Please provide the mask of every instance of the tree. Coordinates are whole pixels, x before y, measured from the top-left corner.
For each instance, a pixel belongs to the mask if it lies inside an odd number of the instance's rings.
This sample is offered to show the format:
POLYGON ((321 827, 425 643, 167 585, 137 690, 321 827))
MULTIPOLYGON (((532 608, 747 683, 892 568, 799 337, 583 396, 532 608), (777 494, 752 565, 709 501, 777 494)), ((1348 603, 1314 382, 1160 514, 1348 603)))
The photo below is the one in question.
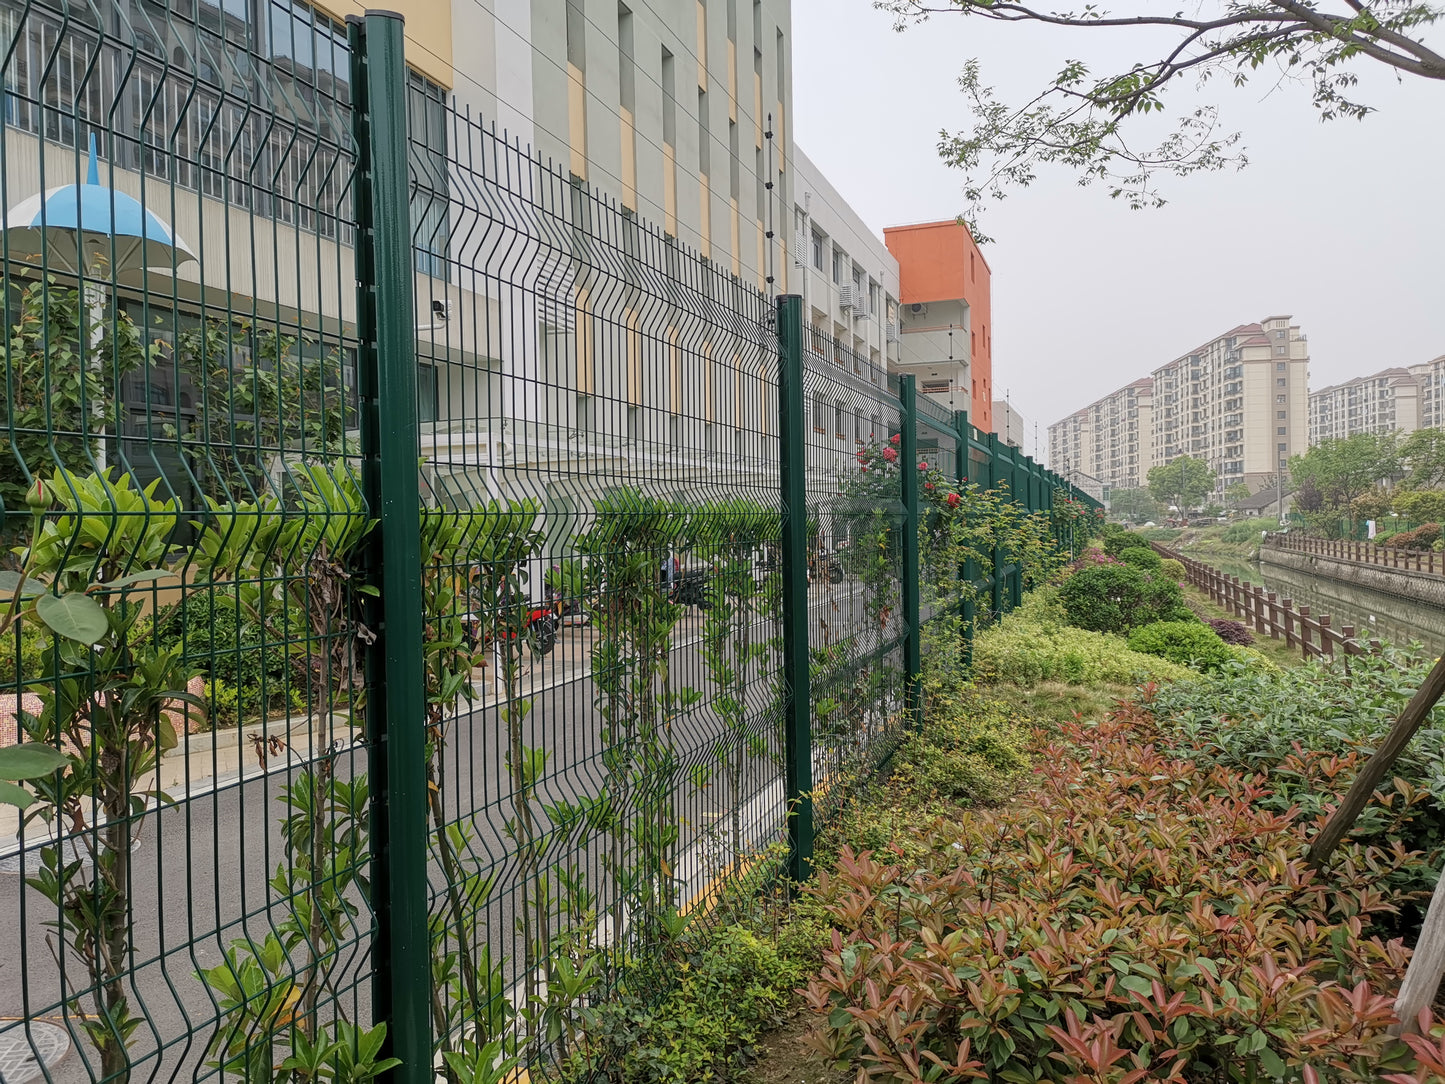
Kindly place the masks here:
POLYGON ((1188 456, 1180 456, 1168 463, 1155 466, 1148 472, 1147 481, 1150 494, 1158 501, 1163 504, 1176 506, 1182 514, 1187 508, 1198 506, 1212 489, 1215 482, 1215 474, 1204 461, 1188 456))
POLYGON ((1148 489, 1142 488, 1112 490, 1109 503, 1111 514, 1116 518, 1138 522, 1160 519, 1163 511, 1148 489))
POLYGON ((1360 65, 1370 60, 1398 74, 1445 81, 1445 57, 1423 43, 1425 29, 1445 17, 1445 9, 1420 0, 1215 0, 1191 7, 1115 14, 1091 4, 1072 11, 1058 11, 1017 0, 876 0, 877 5, 896 14, 898 28, 946 12, 1006 23, 1033 23, 1116 36, 1133 31, 1147 42, 1146 53, 1126 70, 1095 74, 1082 59, 1065 60, 1050 83, 1020 106, 1005 104, 983 80, 978 59, 968 60, 959 79, 973 117, 961 132, 944 134, 939 145, 943 159, 965 173, 965 193, 972 206, 1032 182, 1040 165, 1059 164, 1079 171, 1081 183, 1099 182, 1134 208, 1163 205, 1155 175, 1177 176, 1246 165, 1237 134, 1221 129, 1217 106, 1203 105, 1185 112, 1161 140, 1142 133, 1131 137, 1129 120, 1163 112, 1170 88, 1220 79, 1241 87, 1259 73, 1270 83, 1282 75, 1311 85, 1313 104, 1324 119, 1364 117, 1372 108, 1354 95, 1360 65))
POLYGON ((1241 480, 1228 486, 1224 492, 1225 499, 1231 506, 1237 510, 1241 504, 1251 496, 1248 485, 1241 480))
POLYGON ((1445 487, 1445 429, 1419 429, 1412 433, 1400 444, 1399 451, 1401 466, 1409 472, 1402 484, 1408 489, 1433 489, 1445 487))
POLYGON ((1290 459, 1289 474, 1302 487, 1309 485, 1318 490, 1326 506, 1337 509, 1346 508, 1358 497, 1382 481, 1399 472, 1398 440, 1394 434, 1361 433, 1348 438, 1325 440, 1306 452, 1290 459))

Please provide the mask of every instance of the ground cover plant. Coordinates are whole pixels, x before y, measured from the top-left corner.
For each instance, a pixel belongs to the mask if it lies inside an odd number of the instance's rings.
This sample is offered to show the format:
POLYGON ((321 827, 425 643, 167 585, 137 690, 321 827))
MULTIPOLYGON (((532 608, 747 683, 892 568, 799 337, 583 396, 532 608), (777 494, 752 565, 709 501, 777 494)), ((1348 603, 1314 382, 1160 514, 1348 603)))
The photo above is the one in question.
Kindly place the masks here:
POLYGON ((1138 627, 1130 631, 1127 642, 1130 649, 1145 654, 1158 656, 1187 667, 1204 671, 1218 670, 1223 664, 1239 657, 1212 628, 1200 622, 1192 621, 1164 621, 1138 627))
MULTIPOLYGON (((1057 682, 1089 688, 1131 687, 1138 683, 1171 681, 1189 676, 1188 668, 1162 658, 1133 651, 1122 637, 1071 627, 1060 601, 1061 589, 1041 588, 1030 593, 1021 606, 997 624, 982 632, 975 640, 973 658, 975 680, 983 684, 1009 684, 1028 687, 1043 682, 1057 682)), ((1087 573, 1080 570, 1068 582, 1087 573)))
MULTIPOLYGON (((1388 1034, 1393 993, 1408 961, 1408 949, 1389 935, 1401 897, 1394 889, 1422 859, 1402 845, 1377 846, 1351 841, 1321 874, 1304 864, 1311 813, 1271 807, 1275 781, 1211 758, 1185 732, 1160 726, 1151 704, 1131 702, 1098 723, 1070 722, 1038 748, 1031 790, 999 809, 950 812, 872 852, 842 848, 835 869, 820 875, 815 892, 835 927, 823 967, 806 989, 818 1048, 875 1081, 999 1081, 1177 1082, 1430 1080, 1430 1061, 1388 1034)), ((1347 785, 1356 755, 1291 754, 1275 774, 1337 800, 1347 785)), ((888 819, 899 802, 891 797, 877 804, 879 818, 888 819)))

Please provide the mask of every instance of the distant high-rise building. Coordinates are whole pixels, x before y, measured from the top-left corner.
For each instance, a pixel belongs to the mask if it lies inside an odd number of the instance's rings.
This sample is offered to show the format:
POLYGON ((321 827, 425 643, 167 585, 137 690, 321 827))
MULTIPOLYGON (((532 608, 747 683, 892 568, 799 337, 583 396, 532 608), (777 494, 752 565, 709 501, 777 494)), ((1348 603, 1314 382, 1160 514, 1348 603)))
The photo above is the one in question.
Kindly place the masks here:
POLYGON ((1362 433, 1388 434, 1394 432, 1408 434, 1422 426, 1421 378, 1405 368, 1396 367, 1312 392, 1309 396, 1309 441, 1312 446, 1328 439, 1343 439, 1362 433))
POLYGON ((1062 474, 1075 471, 1091 476, 1110 489, 1137 488, 1146 485, 1152 428, 1154 380, 1146 377, 1117 390, 1049 428, 1050 468, 1062 474))
POLYGON ((1445 428, 1445 354, 1422 364, 1410 366, 1408 371, 1417 381, 1419 388, 1420 428, 1445 428))
POLYGON ((1235 327, 1155 371, 1151 465, 1166 463, 1184 454, 1204 461, 1215 472, 1219 491, 1242 480, 1254 491, 1285 467, 1290 456, 1305 451, 1308 445, 1308 351, 1306 338, 1286 314, 1235 327))

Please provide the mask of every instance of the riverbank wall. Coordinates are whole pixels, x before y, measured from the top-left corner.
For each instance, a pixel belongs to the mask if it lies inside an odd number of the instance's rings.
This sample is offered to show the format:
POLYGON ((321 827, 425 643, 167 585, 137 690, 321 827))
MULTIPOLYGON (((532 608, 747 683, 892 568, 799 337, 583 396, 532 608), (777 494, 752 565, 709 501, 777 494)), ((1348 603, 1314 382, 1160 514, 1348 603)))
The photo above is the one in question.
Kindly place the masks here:
POLYGON ((1445 609, 1445 577, 1411 570, 1387 568, 1346 559, 1287 551, 1266 545, 1260 548, 1259 559, 1261 564, 1293 570, 1302 574, 1331 580, 1439 608, 1445 609))

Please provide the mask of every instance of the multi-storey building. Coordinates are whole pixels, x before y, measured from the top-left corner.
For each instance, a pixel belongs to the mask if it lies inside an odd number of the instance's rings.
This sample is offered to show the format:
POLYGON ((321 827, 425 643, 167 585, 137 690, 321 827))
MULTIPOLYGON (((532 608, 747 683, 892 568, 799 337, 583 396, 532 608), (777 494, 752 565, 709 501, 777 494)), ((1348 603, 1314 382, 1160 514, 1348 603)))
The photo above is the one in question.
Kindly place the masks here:
POLYGON ((1015 448, 1022 448, 1025 435, 1025 423, 1021 414, 1006 400, 995 400, 992 405, 992 412, 994 424, 994 430, 1005 444, 1015 448))
POLYGON ((1421 427, 1421 380, 1409 370, 1397 367, 1311 392, 1309 396, 1309 444, 1314 445, 1328 439, 1343 439, 1362 433, 1388 434, 1395 433, 1407 434, 1421 427))
POLYGON ((1154 371, 1153 437, 1150 446, 1150 463, 1155 466, 1185 454, 1205 461, 1215 472, 1219 490, 1242 480, 1254 490, 1278 473, 1292 455, 1303 452, 1308 445, 1308 352, 1306 339, 1285 315, 1234 328, 1154 371))
POLYGON ((1408 371, 1416 380, 1419 388, 1420 428, 1445 428, 1445 354, 1426 363, 1410 366, 1408 371))
POLYGON ((1143 378, 1117 390, 1049 428, 1051 468, 1061 473, 1078 471, 1090 476, 1109 489, 1138 488, 1146 484, 1150 460, 1150 441, 1155 394, 1153 379, 1143 378))
POLYGON ((968 410, 971 424, 986 433, 996 431, 992 414, 991 313, 991 270, 968 229, 956 220, 885 228, 883 239, 899 264, 901 300, 897 330, 899 341, 898 368, 916 375, 920 391, 933 395, 937 404, 953 410, 968 410))

